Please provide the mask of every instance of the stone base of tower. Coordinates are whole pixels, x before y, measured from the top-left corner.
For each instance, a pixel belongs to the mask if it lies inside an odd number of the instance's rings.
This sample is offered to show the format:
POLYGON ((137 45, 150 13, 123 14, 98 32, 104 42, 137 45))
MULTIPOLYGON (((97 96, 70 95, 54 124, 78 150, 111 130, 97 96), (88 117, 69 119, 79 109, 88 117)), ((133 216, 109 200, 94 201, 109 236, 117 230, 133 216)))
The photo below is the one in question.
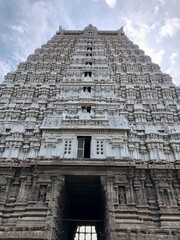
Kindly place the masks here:
POLYGON ((179 228, 180 224, 179 193, 179 172, 177 163, 172 164, 166 163, 140 163, 121 161, 114 161, 113 165, 104 158, 104 163, 96 161, 90 160, 83 165, 80 159, 71 164, 64 160, 58 163, 52 160, 51 162, 38 159, 38 163, 35 159, 34 163, 14 162, 1 164, 0 213, 0 239, 20 239, 53 240, 58 239, 69 240, 74 239, 78 226, 89 225, 95 226, 96 232, 98 239, 103 240, 123 239, 125 240, 148 239, 169 239, 178 240, 180 236, 179 228))
POLYGON ((21 227, 13 230, 10 229, 12 228, 2 228, 0 232, 0 239, 19 239, 27 239, 32 240, 30 239, 37 240, 47 240, 51 239, 50 235, 50 231, 46 230, 36 230, 39 229, 35 227, 31 229, 30 227, 29 230, 24 230, 23 226, 21 229, 21 227))

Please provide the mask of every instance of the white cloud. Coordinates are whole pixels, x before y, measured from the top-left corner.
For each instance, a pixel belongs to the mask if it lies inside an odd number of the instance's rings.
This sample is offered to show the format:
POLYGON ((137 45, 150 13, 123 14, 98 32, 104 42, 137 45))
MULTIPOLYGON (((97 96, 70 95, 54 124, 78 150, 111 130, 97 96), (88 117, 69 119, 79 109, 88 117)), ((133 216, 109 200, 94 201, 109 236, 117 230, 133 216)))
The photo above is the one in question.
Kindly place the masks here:
POLYGON ((163 7, 165 4, 165 0, 158 0, 158 1, 163 7))
POLYGON ((153 62, 158 63, 156 64, 161 65, 162 59, 165 52, 165 50, 161 50, 157 51, 156 49, 152 49, 150 48, 145 50, 147 54, 151 56, 153 62))
POLYGON ((105 1, 110 8, 115 8, 116 4, 117 4, 117 0, 105 0, 105 1))
POLYGON ((164 25, 164 26, 161 27, 159 31, 159 36, 160 38, 169 36, 171 37, 175 36, 180 29, 180 18, 170 18, 168 19, 167 19, 164 25))
MULTIPOLYGON (((51 3, 46 1, 35 1, 33 4, 31 0, 27 0, 22 3, 21 1, 17 2, 18 11, 22 18, 17 18, 13 25, 6 25, 11 32, 7 31, 7 32, 1 34, 1 39, 6 46, 11 50, 11 58, 13 62, 17 64, 25 60, 28 55, 33 53, 34 49, 40 47, 42 43, 46 43, 46 41, 50 39, 58 29, 59 25, 61 24, 68 29, 74 29, 74 25, 71 20, 63 2, 59 5, 59 0, 55 0, 51 3)), ((7 65, 3 65, 3 69, 7 69, 4 67, 7 65)), ((5 73, 8 71, 4 71, 5 73)))
POLYGON ((134 24, 131 19, 125 18, 124 17, 125 24, 125 28, 124 26, 125 32, 129 33, 133 38, 134 38, 142 40, 146 37, 147 33, 151 30, 151 27, 149 25, 142 23, 138 24, 134 24))
POLYGON ((171 62, 169 67, 166 71, 171 77, 172 75, 173 81, 174 83, 178 85, 180 85, 180 74, 179 67, 178 58, 178 54, 175 52, 171 54, 170 59, 171 61, 169 62, 171 62))
POLYGON ((178 56, 178 53, 175 52, 171 54, 170 59, 172 62, 174 64, 178 56))
POLYGON ((130 35, 134 43, 138 43, 139 47, 145 51, 145 54, 151 57, 153 62, 159 65, 161 64, 163 56, 165 52, 165 50, 158 50, 154 48, 151 48, 147 46, 144 39, 149 32, 153 29, 154 29, 154 25, 150 26, 146 24, 142 23, 138 24, 133 23, 131 19, 126 18, 124 19, 125 23, 125 27, 124 28, 126 33, 130 35))
POLYGON ((165 50, 159 50, 152 48, 150 48, 146 46, 143 44, 141 44, 140 47, 144 50, 146 55, 150 56, 153 62, 159 65, 161 65, 163 57, 164 53, 165 55, 165 50))
POLYGON ((23 32, 24 34, 25 30, 21 25, 14 25, 10 27, 12 28, 12 29, 17 32, 22 34, 23 32))
POLYGON ((157 14, 159 11, 159 6, 157 4, 154 8, 154 14, 157 14))
POLYGON ((170 3, 166 1, 168 0, 153 0, 153 3, 157 5, 162 8, 164 6, 165 6, 166 3, 170 3))
POLYGON ((10 73, 11 68, 9 64, 5 61, 0 59, 0 75, 3 76, 7 74, 9 71, 10 73))

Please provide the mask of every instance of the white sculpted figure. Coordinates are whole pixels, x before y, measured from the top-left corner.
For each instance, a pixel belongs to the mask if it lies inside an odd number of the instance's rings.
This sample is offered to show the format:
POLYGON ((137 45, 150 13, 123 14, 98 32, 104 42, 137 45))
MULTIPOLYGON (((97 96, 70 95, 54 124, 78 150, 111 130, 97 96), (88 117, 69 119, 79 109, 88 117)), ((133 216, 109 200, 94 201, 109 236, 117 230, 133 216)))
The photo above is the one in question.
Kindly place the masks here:
POLYGON ((85 108, 83 109, 82 110, 82 111, 79 115, 79 119, 90 119, 90 113, 86 111, 88 110, 85 108))

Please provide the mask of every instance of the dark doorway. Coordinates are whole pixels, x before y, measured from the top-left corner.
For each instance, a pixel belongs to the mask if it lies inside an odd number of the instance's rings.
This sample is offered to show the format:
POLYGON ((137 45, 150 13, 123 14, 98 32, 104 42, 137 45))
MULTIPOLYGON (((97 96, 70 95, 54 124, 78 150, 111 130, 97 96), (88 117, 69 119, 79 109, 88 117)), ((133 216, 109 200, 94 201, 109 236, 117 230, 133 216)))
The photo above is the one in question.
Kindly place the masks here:
POLYGON ((100 177, 94 176, 67 176, 65 182, 66 200, 65 198, 66 206, 66 210, 64 218, 64 235, 63 239, 66 240, 105 240, 105 225, 104 227, 105 219, 105 200, 104 193, 102 190, 100 182, 100 177))

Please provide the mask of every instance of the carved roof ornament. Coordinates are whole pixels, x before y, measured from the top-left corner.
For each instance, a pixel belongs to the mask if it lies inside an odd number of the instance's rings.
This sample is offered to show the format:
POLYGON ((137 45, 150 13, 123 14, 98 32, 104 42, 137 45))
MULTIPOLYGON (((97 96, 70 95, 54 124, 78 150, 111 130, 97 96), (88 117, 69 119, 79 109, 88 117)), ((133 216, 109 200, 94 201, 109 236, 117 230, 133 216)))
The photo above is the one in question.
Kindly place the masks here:
POLYGON ((86 28, 85 26, 84 33, 86 36, 87 34, 93 36, 91 35, 96 35, 97 33, 97 28, 95 27, 91 24, 89 24, 86 28))
POLYGON ((119 34, 124 35, 125 33, 123 29, 123 25, 120 29, 118 29, 119 34))
POLYGON ((65 30, 60 24, 59 29, 59 34, 63 34, 65 30))

